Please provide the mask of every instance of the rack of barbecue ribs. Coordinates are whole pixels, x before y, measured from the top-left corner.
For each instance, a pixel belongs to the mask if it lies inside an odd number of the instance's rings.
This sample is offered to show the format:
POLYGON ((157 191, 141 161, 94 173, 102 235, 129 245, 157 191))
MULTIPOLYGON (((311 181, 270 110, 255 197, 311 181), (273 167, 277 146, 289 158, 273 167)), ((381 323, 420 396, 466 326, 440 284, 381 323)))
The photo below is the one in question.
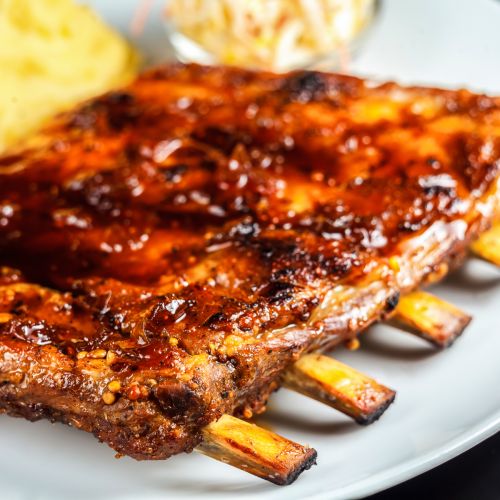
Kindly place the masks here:
MULTIPOLYGON (((283 75, 177 64, 146 72, 127 88, 98 97, 59 117, 22 147, 0 158, 0 401, 0 409, 12 416, 63 422, 89 432, 121 454, 140 460, 164 459, 182 452, 198 451, 279 484, 288 484, 315 462, 316 452, 239 419, 263 411, 269 394, 283 386, 324 402, 366 425, 377 419, 395 398, 392 390, 322 354, 341 344, 356 348, 356 335, 375 321, 386 320, 442 346, 449 346, 471 320, 467 314, 417 288, 440 279, 464 259, 471 243, 490 227, 499 208, 500 100, 460 91, 402 87, 331 74, 300 72, 283 75)), ((486 232, 471 250, 494 262, 493 236, 486 232)))

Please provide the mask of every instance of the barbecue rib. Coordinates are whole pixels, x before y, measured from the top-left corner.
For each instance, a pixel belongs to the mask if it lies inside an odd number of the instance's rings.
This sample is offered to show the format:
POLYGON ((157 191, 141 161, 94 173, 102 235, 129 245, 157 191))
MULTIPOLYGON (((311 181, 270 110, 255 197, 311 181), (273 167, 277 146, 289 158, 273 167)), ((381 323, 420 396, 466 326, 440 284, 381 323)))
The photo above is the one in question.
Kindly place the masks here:
POLYGON ((139 459, 162 459, 192 449, 201 441, 201 428, 226 413, 237 415, 261 410, 270 392, 278 388, 281 372, 306 352, 330 350, 395 309, 398 297, 434 275, 443 263, 454 267, 461 260, 468 244, 489 226, 498 204, 497 182, 500 163, 500 100, 458 91, 380 85, 347 76, 302 72, 281 76, 224 68, 175 65, 146 73, 126 89, 105 95, 61 116, 22 149, 0 159, 0 263, 21 271, 3 270, 0 307, 0 405, 9 415, 65 422, 90 432, 119 452, 139 459))

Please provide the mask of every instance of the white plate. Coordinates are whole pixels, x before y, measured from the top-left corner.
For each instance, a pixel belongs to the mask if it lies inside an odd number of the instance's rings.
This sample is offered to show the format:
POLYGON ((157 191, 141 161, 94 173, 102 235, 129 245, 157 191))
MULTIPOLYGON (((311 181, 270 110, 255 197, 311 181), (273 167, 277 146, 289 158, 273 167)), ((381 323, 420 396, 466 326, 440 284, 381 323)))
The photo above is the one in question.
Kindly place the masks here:
MULTIPOLYGON (((316 448, 319 455, 318 466, 306 473, 291 487, 279 488, 197 454, 178 456, 166 462, 136 462, 128 458, 115 460, 112 449, 98 443, 92 436, 68 427, 41 422, 35 424, 0 416, 0 472, 1 498, 7 500, 79 500, 230 499, 346 499, 359 498, 391 486, 431 468, 466 450, 500 429, 500 336, 497 331, 500 320, 500 271, 488 264, 473 260, 434 291, 473 315, 475 319, 464 336, 448 351, 437 352, 418 339, 387 327, 378 326, 362 340, 362 347, 358 352, 338 351, 335 356, 399 391, 396 401, 380 421, 368 428, 359 427, 343 416, 304 397, 283 390, 274 396, 262 420, 284 436, 316 448)), ((386 3, 382 18, 371 44, 355 64, 356 73, 382 78, 394 78, 400 81, 456 87, 460 86, 500 93, 500 3, 492 0, 393 0, 386 3)), ((129 0, 92 1, 112 23, 125 30, 135 2, 129 0)), ((156 16, 149 24, 147 33, 139 42, 153 61, 169 54, 161 27, 156 16)))

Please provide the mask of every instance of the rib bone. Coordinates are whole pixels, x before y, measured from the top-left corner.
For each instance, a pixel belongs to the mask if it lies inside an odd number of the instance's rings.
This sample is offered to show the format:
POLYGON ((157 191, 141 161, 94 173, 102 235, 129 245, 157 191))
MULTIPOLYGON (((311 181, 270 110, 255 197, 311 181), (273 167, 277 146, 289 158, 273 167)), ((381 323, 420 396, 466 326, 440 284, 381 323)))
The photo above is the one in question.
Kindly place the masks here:
POLYGON ((316 463, 317 454, 314 449, 300 445, 271 432, 233 417, 225 414, 217 421, 212 422, 202 429, 203 441, 193 450, 247 472, 278 485, 288 485, 295 481, 300 474, 316 463))
POLYGON ((362 425, 368 425, 377 420, 395 399, 395 392, 379 384, 374 380, 342 363, 324 355, 308 354, 301 358, 283 373, 281 380, 283 386, 307 396, 330 406, 353 418, 356 422, 362 425))
POLYGON ((389 324, 425 339, 441 348, 449 347, 460 335, 470 322, 472 318, 468 315, 451 304, 429 293, 421 291, 415 291, 401 297, 394 316, 388 320, 389 324))
POLYGON ((497 223, 488 231, 484 233, 474 242, 470 246, 470 250, 479 257, 495 265, 500 267, 500 223, 497 223))

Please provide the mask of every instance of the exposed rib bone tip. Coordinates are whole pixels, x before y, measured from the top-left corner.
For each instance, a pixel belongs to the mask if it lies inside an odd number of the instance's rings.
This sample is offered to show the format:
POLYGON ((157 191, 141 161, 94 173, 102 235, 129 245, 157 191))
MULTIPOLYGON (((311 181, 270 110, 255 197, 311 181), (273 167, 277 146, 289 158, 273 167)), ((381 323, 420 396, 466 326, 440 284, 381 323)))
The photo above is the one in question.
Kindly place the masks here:
POLYGON ((281 377, 281 382, 284 387, 314 399, 340 411, 351 417, 358 423, 362 425, 368 425, 379 419, 395 398, 395 392, 380 384, 371 378, 330 357, 317 354, 308 354, 301 358, 284 372, 281 377))
POLYGON ((485 260, 499 267, 500 267, 500 223, 496 223, 490 230, 484 233, 475 241, 469 247, 472 253, 484 260, 485 260))
POLYGON ((428 341, 441 348, 447 348, 458 338, 471 321, 471 317, 451 304, 429 293, 421 291, 415 291, 401 297, 399 304, 396 308, 395 315, 386 322, 390 325, 416 335, 428 341))
POLYGON ((217 421, 211 423, 201 429, 203 440, 193 451, 203 454, 278 485, 288 485, 294 482, 302 472, 316 464, 317 452, 308 446, 303 446, 264 429, 228 415, 224 415, 217 421))

